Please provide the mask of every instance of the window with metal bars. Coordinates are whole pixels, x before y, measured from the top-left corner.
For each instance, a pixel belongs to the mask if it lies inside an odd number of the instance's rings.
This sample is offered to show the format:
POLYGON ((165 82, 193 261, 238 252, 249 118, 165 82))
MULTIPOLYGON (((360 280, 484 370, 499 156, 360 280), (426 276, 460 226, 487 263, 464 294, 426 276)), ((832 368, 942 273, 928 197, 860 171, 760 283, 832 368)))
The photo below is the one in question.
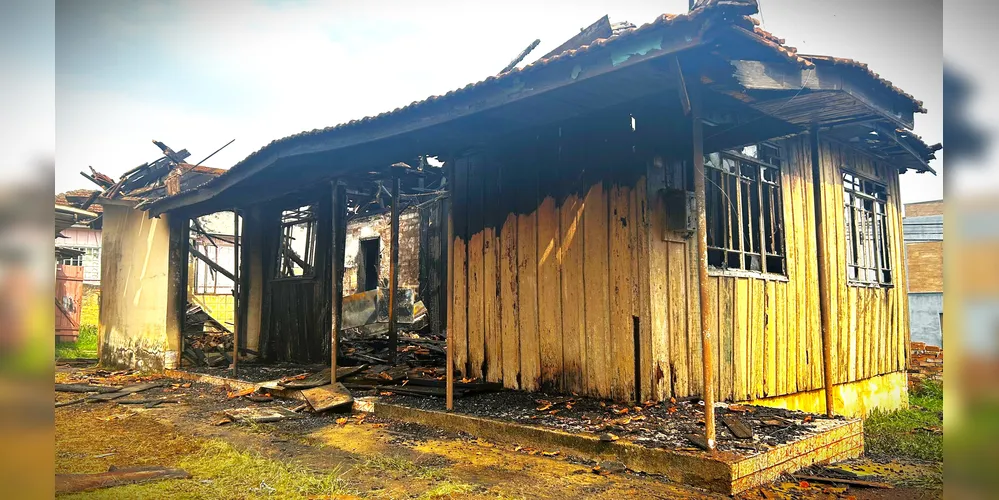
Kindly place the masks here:
POLYGON ((853 284, 872 285, 891 285, 893 281, 888 234, 888 225, 886 208, 887 200, 887 189, 884 185, 859 176, 852 172, 843 169, 845 231, 847 254, 847 280, 853 284))
POLYGON ((278 255, 277 278, 310 277, 314 275, 316 240, 316 220, 315 205, 310 205, 291 210, 282 211, 281 226, 281 235, 278 255))
POLYGON ((712 153, 705 159, 708 256, 709 266, 720 269, 731 269, 784 275, 786 271, 780 177, 781 159, 779 147, 769 144, 760 144, 733 151, 712 153))

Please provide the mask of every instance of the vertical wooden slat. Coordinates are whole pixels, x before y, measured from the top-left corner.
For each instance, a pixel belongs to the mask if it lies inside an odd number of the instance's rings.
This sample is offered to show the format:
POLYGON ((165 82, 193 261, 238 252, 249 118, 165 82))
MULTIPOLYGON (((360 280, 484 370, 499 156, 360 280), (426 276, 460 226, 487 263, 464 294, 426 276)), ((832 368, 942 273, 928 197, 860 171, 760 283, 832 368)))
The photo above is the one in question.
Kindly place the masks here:
POLYGON ((634 326, 632 305, 633 295, 633 280, 632 253, 630 233, 630 193, 627 187, 612 185, 609 194, 609 268, 610 352, 611 364, 607 367, 611 374, 610 381, 611 397, 619 401, 634 400, 635 374, 634 326))
POLYGON ((776 372, 777 394, 785 395, 792 392, 789 385, 791 374, 788 370, 788 353, 791 347, 788 343, 787 298, 787 292, 788 288, 786 283, 777 283, 775 287, 776 296, 775 299, 776 328, 775 326, 776 338, 776 364, 775 368, 776 372))
POLYGON ((540 205, 538 211, 538 271, 539 329, 541 360, 541 372, 542 388, 562 389, 561 380, 563 368, 562 324, 561 289, 559 267, 560 240, 559 227, 559 210, 551 196, 546 196, 540 205))
POLYGON ((521 388, 530 391, 536 390, 540 384, 541 365, 538 329, 537 234, 538 173, 536 164, 530 163, 521 166, 524 170, 521 178, 519 200, 517 237, 518 293, 519 306, 520 354, 521 388))
POLYGON ((636 251, 638 266, 638 271, 636 275, 638 282, 638 307, 640 342, 642 399, 651 400, 658 398, 658 389, 656 385, 656 362, 653 348, 652 327, 651 291, 649 253, 649 240, 652 227, 649 220, 649 212, 647 204, 646 181, 644 177, 638 181, 634 194, 633 212, 636 223, 636 251))
POLYGON ((518 243, 517 216, 513 213, 507 213, 500 232, 500 248, 501 316, 501 337, 503 356, 503 364, 502 369, 504 387, 515 389, 519 388, 520 369, 520 343, 518 285, 517 250, 518 243))
POLYGON ((690 241, 685 246, 684 264, 686 283, 686 302, 685 307, 686 317, 686 335, 688 342, 687 352, 688 356, 687 368, 689 375, 688 383, 690 395, 700 394, 704 384, 701 321, 700 292, 698 261, 698 254, 699 250, 696 241, 690 241))
POLYGON ((560 231, 561 257, 560 276, 562 307, 563 356, 565 390, 569 392, 582 393, 586 387, 586 330, 583 291, 583 220, 584 212, 583 201, 575 194, 570 194, 560 208, 560 231))
POLYGON ((788 347, 785 354, 786 362, 786 378, 789 391, 794 392, 798 386, 797 375, 797 359, 801 348, 798 342, 798 318, 802 312, 796 307, 801 282, 805 279, 800 270, 800 260, 797 252, 798 242, 801 236, 799 231, 789 230, 795 226, 797 214, 801 209, 800 201, 794 188, 796 176, 800 169, 801 149, 798 140, 787 140, 788 154, 788 162, 781 172, 781 189, 784 208, 785 242, 785 256, 788 280, 785 297, 786 309, 792 313, 788 315, 785 329, 788 347))
POLYGON ((765 360, 765 392, 767 396, 773 396, 778 394, 778 386, 777 379, 778 375, 777 366, 777 359, 778 355, 777 344, 777 333, 778 316, 776 311, 777 305, 776 287, 774 281, 767 281, 765 284, 764 307, 765 313, 765 336, 764 340, 765 360))
POLYGON ((503 362, 503 341, 500 316, 501 300, 500 292, 501 284, 499 264, 499 251, 501 246, 499 225, 503 216, 506 212, 503 200, 505 193, 501 191, 501 174, 499 164, 490 164, 481 170, 484 194, 483 203, 483 307, 485 371, 484 378, 491 382, 502 382, 504 377, 503 362))
POLYGON ((719 359, 720 371, 720 384, 722 388, 722 399, 737 400, 737 393, 735 389, 735 376, 736 364, 734 343, 738 332, 736 328, 735 287, 736 279, 730 277, 720 278, 719 285, 718 313, 719 319, 719 343, 721 347, 721 355, 719 359))
POLYGON ((712 346, 714 353, 714 384, 715 400, 720 401, 725 400, 722 391, 722 384, 721 369, 723 362, 721 331, 720 325, 721 323, 720 316, 722 309, 719 305, 719 282, 722 278, 715 276, 711 276, 708 280, 707 286, 709 291, 710 299, 713 303, 714 313, 711 318, 710 326, 711 330, 714 334, 714 342, 712 346))
POLYGON ((484 378, 483 367, 486 361, 484 352, 485 332, 484 300, 485 294, 484 273, 483 197, 484 190, 482 173, 484 166, 480 155, 469 159, 468 184, 469 235, 468 250, 468 332, 469 378, 484 378))
POLYGON ((608 369, 611 365, 610 360, 610 341, 609 280, 608 209, 607 192, 601 182, 589 187, 585 200, 583 225, 584 285, 585 318, 588 394, 601 397, 610 397, 610 379, 608 369))
POLYGON ((764 393, 764 369, 766 361, 764 354, 766 312, 765 301, 765 288, 763 280, 755 279, 751 281, 753 290, 753 301, 752 305, 753 313, 753 361, 751 365, 753 370, 753 379, 755 384, 754 393, 756 397, 763 397, 764 393))
MULTIPOLYGON (((807 323, 807 303, 806 294, 811 285, 808 280, 807 263, 810 257, 805 252, 803 231, 791 231, 788 240, 790 258, 793 263, 789 295, 789 306, 795 313, 790 319, 791 338, 794 344, 790 354, 789 377, 794 379, 794 385, 800 390, 805 387, 810 387, 809 381, 802 377, 802 373, 805 369, 806 359, 818 354, 808 352, 805 327, 807 323)), ((785 179, 786 183, 785 192, 789 193, 791 217, 787 227, 794 228, 801 227, 806 209, 802 178, 805 174, 806 164, 805 155, 799 141, 792 141, 794 148, 793 163, 789 164, 789 172, 785 179)))
MULTIPOLYGON (((668 242, 663 241, 664 208, 662 197, 656 192, 648 193, 649 231, 647 235, 648 253, 650 339, 652 350, 654 390, 658 398, 665 399, 676 395, 673 390, 673 374, 671 368, 671 343, 669 325, 669 295, 668 281, 669 273, 668 242)), ((650 186, 654 184, 650 174, 650 186)))
POLYGON ((669 358, 673 380, 674 395, 685 397, 692 394, 689 384, 689 362, 690 350, 688 346, 687 313, 687 289, 686 244, 670 241, 667 245, 668 273, 666 277, 668 289, 665 305, 667 309, 668 327, 670 342, 669 358))
POLYGON ((734 341, 733 346, 735 399, 740 400, 751 398, 750 389, 749 364, 751 359, 749 352, 749 332, 750 306, 749 302, 750 296, 749 278, 736 278, 733 299, 735 316, 734 329, 734 341))
POLYGON ((467 249, 468 214, 467 207, 467 160, 463 158, 455 161, 453 168, 454 177, 452 188, 453 197, 451 205, 452 214, 453 234, 449 254, 453 256, 452 263, 452 294, 453 300, 450 305, 451 319, 448 332, 450 347, 454 349, 453 358, 454 367, 466 378, 469 373, 468 367, 467 298, 468 294, 467 283, 468 274, 467 249))

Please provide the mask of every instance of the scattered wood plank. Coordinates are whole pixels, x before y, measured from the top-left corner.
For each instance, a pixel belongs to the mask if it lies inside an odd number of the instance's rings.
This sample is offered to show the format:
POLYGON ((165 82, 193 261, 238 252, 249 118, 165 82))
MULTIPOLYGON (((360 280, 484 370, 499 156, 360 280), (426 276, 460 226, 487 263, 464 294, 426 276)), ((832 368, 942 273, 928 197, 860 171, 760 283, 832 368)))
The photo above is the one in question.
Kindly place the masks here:
POLYGON ((706 451, 710 451, 708 444, 704 435, 702 434, 688 434, 685 436, 687 440, 695 445, 699 448, 706 451))
MULTIPOLYGON (((459 389, 467 393, 492 392, 503 390, 503 384, 499 383, 479 382, 472 382, 468 383, 458 382, 454 382, 454 388, 459 389)), ((446 380, 410 378, 406 387, 420 386, 427 387, 446 387, 446 380)))
POLYGON ((85 398, 78 398, 80 399, 68 400, 69 401, 56 402, 54 406, 56 408, 72 405, 83 402, 87 399, 85 398))
POLYGON ((129 386, 115 392, 99 394, 87 397, 87 401, 92 402, 109 401, 123 397, 132 394, 144 391, 165 385, 165 382, 148 382, 145 383, 129 386))
POLYGON ((118 386, 107 386, 83 384, 55 384, 55 391, 58 392, 85 393, 113 393, 122 390, 122 387, 118 386))
POLYGON ((287 419, 292 419, 303 418, 303 415, 282 407, 268 407, 264 408, 258 407, 249 407, 245 408, 241 408, 225 410, 224 414, 232 420, 250 423, 259 423, 274 422, 287 419))
POLYGON ((353 398, 350 392, 340 383, 323 385, 322 386, 305 389, 301 391, 302 395, 315 412, 321 412, 352 404, 353 398))
POLYGON ((168 479, 187 479, 191 477, 189 473, 181 469, 155 466, 151 467, 140 467, 120 469, 112 469, 107 472, 92 474, 55 474, 55 489, 57 494, 73 493, 127 484, 131 484, 168 479))
POLYGON ((792 477, 796 480, 803 481, 829 483, 842 484, 853 486, 887 489, 894 489, 893 485, 887 483, 879 482, 840 478, 793 474, 792 477))
POLYGON ((290 389, 307 389, 330 384, 331 380, 331 370, 327 368, 318 372, 317 372, 300 379, 283 380, 278 382, 278 385, 290 389))
POLYGON ((733 415, 723 415, 721 418, 724 424, 732 433, 736 437, 740 439, 751 439, 753 436, 753 430, 746 422, 737 416, 733 415))
POLYGON ((115 401, 116 404, 123 405, 148 405, 154 403, 157 405, 165 403, 170 404, 178 404, 181 402, 179 400, 171 399, 133 399, 129 400, 121 400, 115 401))

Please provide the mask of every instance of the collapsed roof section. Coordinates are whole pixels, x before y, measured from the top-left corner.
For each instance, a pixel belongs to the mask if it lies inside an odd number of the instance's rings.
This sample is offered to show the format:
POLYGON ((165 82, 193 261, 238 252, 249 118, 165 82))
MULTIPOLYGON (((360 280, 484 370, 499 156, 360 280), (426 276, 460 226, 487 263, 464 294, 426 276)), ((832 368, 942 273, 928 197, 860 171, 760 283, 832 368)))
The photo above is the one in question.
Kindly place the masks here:
POLYGON ((124 173, 117 181, 89 167, 91 173, 81 172, 81 175, 98 185, 102 189, 94 191, 80 190, 68 192, 63 194, 68 204, 85 208, 89 206, 101 206, 94 201, 100 201, 106 204, 123 204, 136 205, 146 201, 173 195, 203 184, 209 180, 222 174, 226 170, 185 163, 190 154, 186 149, 175 151, 161 141, 152 141, 164 155, 154 161, 144 163, 124 173), (83 191, 87 192, 85 200, 80 201, 83 191))
MULTIPOLYGON (((666 14, 641 27, 613 26, 604 17, 546 56, 521 68, 515 68, 453 91, 374 116, 275 140, 233 166, 225 174, 144 205, 153 216, 176 209, 208 213, 213 197, 235 196, 237 186, 255 186, 253 177, 265 171, 296 169, 297 176, 342 175, 353 170, 372 170, 372 165, 412 154, 417 146, 430 153, 449 152, 483 140, 482 132, 469 124, 488 125, 488 133, 497 134, 538 125, 661 92, 680 78, 680 61, 689 66, 707 66, 716 60, 729 61, 731 66, 719 73, 700 75, 701 83, 717 95, 725 95, 787 125, 784 136, 819 126, 829 129, 846 125, 875 128, 864 139, 877 138, 872 147, 904 170, 932 171, 928 164, 937 148, 925 145, 911 130, 913 113, 925 111, 920 103, 876 74, 840 60, 800 55, 780 39, 759 28, 751 15, 758 13, 757 0, 700 0, 690 12, 678 15, 666 14)), ((709 135, 718 139, 705 148, 731 146, 744 138, 726 135, 725 126, 709 135)), ((273 176, 258 176, 255 183, 274 182, 273 176)), ((846 139, 857 142, 856 128, 846 139)), ((863 140, 857 144, 863 148, 872 144, 863 140)))

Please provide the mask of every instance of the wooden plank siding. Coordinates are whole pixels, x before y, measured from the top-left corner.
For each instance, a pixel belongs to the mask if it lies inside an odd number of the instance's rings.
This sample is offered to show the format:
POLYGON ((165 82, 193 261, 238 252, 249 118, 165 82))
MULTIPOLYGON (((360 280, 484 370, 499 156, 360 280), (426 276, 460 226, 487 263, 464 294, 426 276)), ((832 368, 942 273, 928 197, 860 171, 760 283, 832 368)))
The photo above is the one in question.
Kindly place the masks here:
MULTIPOLYGON (((530 390, 549 389, 618 400, 654 400, 701 395, 702 385, 696 244, 684 234, 665 231, 666 205, 658 186, 686 186, 685 163, 649 157, 640 175, 622 176, 618 170, 631 168, 632 158, 617 162, 605 155, 586 160, 585 148, 575 152, 560 140, 547 153, 534 144, 534 159, 501 163, 497 176, 481 175, 493 165, 482 158, 466 161, 468 177, 462 177, 462 159, 455 164, 455 208, 466 202, 467 214, 455 214, 453 328, 456 369, 468 376, 502 381, 506 387, 530 390), (498 334, 489 329, 494 312, 498 318, 498 334), (495 266, 488 257, 487 248, 496 248, 495 266), (497 200, 488 195, 490 189, 499 189, 497 200)), ((715 394, 720 400, 741 401, 785 395, 824 388, 820 303, 824 302, 831 315, 833 370, 837 384, 904 370, 907 328, 905 281, 897 171, 839 143, 821 141, 821 205, 826 248, 817 248, 811 153, 807 136, 781 140, 784 161, 780 169, 785 266, 783 275, 734 274, 712 268, 707 285, 715 311, 709 323, 714 339, 715 394), (889 187, 888 225, 894 287, 847 286, 841 166, 883 182, 889 187), (826 259, 828 297, 819 296, 818 259, 826 259)))

